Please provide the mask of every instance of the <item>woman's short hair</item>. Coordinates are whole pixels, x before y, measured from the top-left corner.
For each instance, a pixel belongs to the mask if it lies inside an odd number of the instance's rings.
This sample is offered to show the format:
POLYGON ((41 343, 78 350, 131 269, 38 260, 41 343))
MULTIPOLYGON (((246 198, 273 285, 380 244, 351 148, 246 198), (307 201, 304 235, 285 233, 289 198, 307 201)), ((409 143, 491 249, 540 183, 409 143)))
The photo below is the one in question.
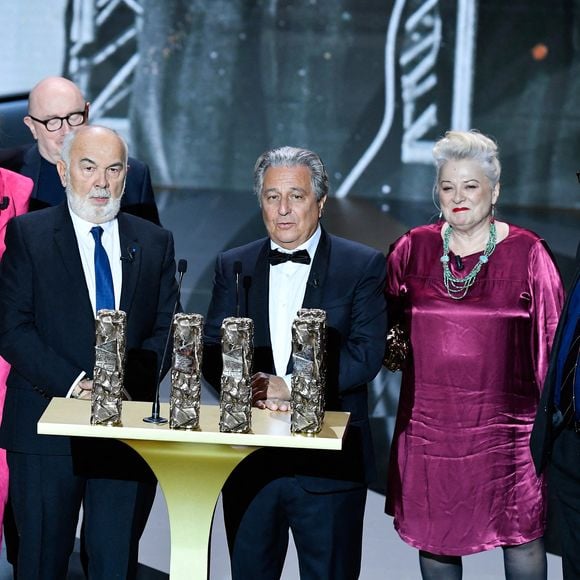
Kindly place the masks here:
POLYGON ((498 146, 494 140, 476 130, 468 131, 449 131, 433 146, 433 156, 437 171, 435 188, 439 181, 441 169, 448 161, 469 160, 478 162, 489 181, 492 190, 499 183, 501 172, 501 166, 498 155, 498 146))
POLYGON ((265 172, 270 167, 291 167, 302 166, 307 167, 310 171, 312 188, 318 201, 326 196, 329 190, 328 177, 325 167, 320 157, 315 153, 306 149, 298 148, 288 146, 284 146, 267 151, 262 154, 258 159, 255 165, 254 172, 254 190, 261 204, 261 196, 265 172))

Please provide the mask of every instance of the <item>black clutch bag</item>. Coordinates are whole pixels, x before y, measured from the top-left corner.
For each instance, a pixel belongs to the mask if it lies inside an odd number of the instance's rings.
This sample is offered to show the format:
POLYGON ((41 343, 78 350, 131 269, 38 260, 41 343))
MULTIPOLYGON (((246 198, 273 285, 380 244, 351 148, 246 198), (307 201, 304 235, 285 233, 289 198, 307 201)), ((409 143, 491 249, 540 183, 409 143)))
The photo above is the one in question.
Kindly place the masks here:
POLYGON ((410 343, 409 339, 400 324, 395 324, 389 331, 386 338, 386 349, 383 364, 389 371, 395 372, 403 369, 410 353, 410 343))

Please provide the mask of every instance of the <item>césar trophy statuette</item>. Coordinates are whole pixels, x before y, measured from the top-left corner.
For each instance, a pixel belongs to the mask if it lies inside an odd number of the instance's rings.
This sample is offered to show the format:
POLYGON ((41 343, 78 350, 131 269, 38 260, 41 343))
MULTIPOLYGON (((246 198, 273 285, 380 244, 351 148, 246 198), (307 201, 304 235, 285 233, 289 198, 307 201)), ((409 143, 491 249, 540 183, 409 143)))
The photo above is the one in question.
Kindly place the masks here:
POLYGON ((96 317, 96 331, 95 364, 93 374, 93 386, 91 398, 91 425, 120 425, 122 408, 124 369, 126 345, 126 313, 122 311, 102 309, 98 311, 96 317))
POLYGON ((252 318, 229 317, 224 319, 221 327, 222 337, 222 351, 223 369, 221 379, 220 402, 220 419, 219 426, 220 432, 237 433, 248 433, 251 429, 251 405, 252 401, 251 384, 251 372, 253 357, 253 342, 254 326, 252 318))
POLYGON ((300 309, 292 327, 292 345, 293 369, 291 383, 291 433, 312 435, 320 432, 324 420, 326 368, 325 358, 326 328, 326 311, 318 309, 300 309))
POLYGON ((203 329, 204 319, 202 315, 179 313, 173 317, 173 352, 171 374, 170 415, 169 426, 173 429, 199 429, 199 423, 201 386, 201 368, 203 352, 203 329))

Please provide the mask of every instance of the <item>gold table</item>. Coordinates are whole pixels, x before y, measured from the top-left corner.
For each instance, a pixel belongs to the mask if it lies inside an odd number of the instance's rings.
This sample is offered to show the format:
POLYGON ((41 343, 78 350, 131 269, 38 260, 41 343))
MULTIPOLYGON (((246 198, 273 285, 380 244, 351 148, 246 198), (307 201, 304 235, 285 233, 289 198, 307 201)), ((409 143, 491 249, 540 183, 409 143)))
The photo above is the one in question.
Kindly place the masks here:
MULTIPOLYGON (((208 578, 208 550, 214 509, 224 483, 235 467, 247 456, 258 448, 267 447, 340 450, 350 414, 339 412, 326 412, 322 431, 314 437, 290 434, 290 414, 256 409, 252 409, 252 432, 247 434, 219 433, 219 407, 215 405, 202 405, 200 411, 200 429, 195 431, 169 429, 168 424, 158 425, 143 422, 143 418, 151 415, 151 403, 130 401, 123 403, 121 427, 90 425, 90 401, 54 397, 38 423, 38 434, 84 437, 111 438, 122 440, 140 454, 155 473, 165 497, 168 510, 171 538, 170 573, 171 580, 186 580, 208 578)), ((169 417, 169 409, 167 403, 161 405, 161 416, 169 417)))

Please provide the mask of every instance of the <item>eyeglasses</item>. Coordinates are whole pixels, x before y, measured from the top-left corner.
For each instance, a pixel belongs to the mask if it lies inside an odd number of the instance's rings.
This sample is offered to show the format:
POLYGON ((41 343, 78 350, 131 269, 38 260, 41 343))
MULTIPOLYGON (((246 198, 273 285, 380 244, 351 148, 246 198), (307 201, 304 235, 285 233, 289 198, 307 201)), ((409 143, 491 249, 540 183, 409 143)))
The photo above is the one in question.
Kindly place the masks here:
POLYGON ((81 125, 86 121, 88 114, 88 102, 85 106, 83 111, 78 112, 74 112, 64 117, 60 117, 56 116, 46 120, 39 119, 29 114, 28 116, 35 121, 45 126, 46 130, 50 132, 55 132, 61 129, 65 120, 70 127, 76 127, 81 125))

